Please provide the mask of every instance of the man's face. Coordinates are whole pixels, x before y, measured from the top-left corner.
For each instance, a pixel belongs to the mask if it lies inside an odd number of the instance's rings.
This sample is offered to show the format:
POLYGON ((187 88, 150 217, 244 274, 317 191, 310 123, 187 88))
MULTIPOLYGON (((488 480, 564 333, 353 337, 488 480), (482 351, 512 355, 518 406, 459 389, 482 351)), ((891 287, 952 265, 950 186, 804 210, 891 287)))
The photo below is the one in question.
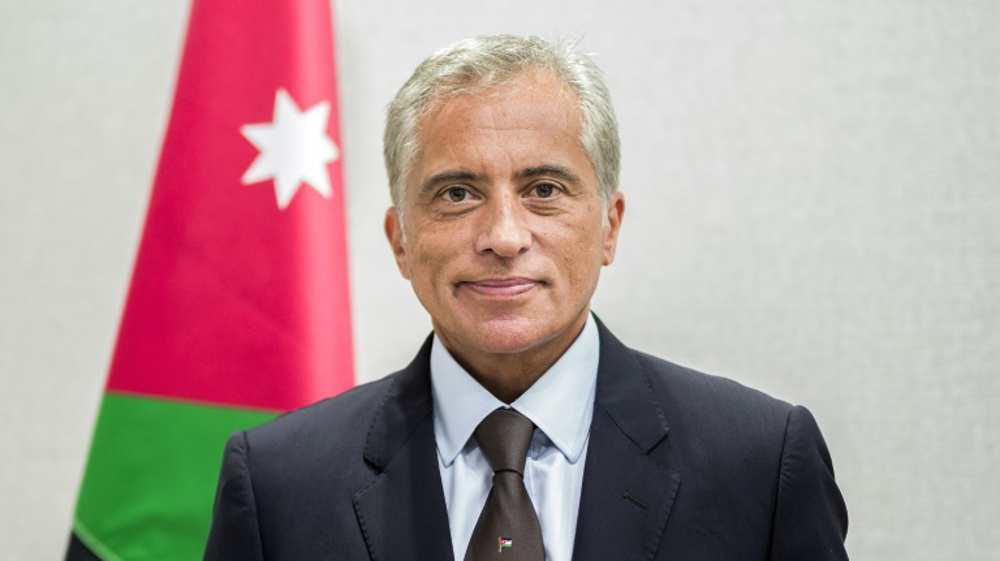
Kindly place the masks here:
POLYGON ((435 330, 452 353, 468 359, 499 353, 525 353, 555 346, 565 350, 584 324, 601 266, 612 263, 624 203, 620 193, 614 193, 603 218, 595 171, 579 142, 580 114, 573 91, 547 73, 531 72, 502 89, 445 98, 424 115, 419 123, 420 148, 406 181, 405 236, 394 209, 388 210, 385 227, 400 269, 431 316, 435 330))

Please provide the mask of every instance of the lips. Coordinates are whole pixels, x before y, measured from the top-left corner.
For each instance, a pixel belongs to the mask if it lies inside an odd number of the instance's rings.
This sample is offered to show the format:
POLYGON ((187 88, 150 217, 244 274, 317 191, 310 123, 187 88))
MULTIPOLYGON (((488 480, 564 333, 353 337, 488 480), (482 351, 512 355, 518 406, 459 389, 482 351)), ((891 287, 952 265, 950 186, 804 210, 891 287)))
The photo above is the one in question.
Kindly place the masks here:
POLYGON ((496 278, 488 278, 462 282, 460 286, 464 286, 477 293, 488 296, 515 296, 529 291, 542 283, 537 280, 524 277, 500 277, 496 278))

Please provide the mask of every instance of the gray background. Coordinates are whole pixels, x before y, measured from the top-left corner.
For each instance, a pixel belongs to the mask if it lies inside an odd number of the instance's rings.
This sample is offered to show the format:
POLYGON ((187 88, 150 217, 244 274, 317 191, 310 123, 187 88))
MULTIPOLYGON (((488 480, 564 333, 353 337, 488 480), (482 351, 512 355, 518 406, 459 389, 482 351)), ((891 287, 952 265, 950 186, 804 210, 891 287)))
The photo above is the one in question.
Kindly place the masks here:
MULTIPOLYGON (((469 35, 502 31, 585 36, 584 48, 598 54, 616 98, 624 146, 623 188, 628 203, 617 263, 604 273, 594 309, 630 345, 697 368, 728 376, 813 410, 825 432, 850 509, 849 551, 856 560, 1000 559, 997 424, 1000 297, 995 285, 1000 269, 1000 32, 1000 4, 992 0, 679 0, 652 3, 515 0, 489 4, 452 0, 337 0, 335 6, 358 379, 372 380, 406 363, 429 328, 426 316, 395 269, 380 229, 388 199, 380 157, 382 108, 420 58, 445 44, 469 35)), ((189 4, 185 2, 60 1, 4 2, 0 10, 0 451, 0 537, 5 559, 55 559, 63 549, 135 252, 170 101, 189 4)))

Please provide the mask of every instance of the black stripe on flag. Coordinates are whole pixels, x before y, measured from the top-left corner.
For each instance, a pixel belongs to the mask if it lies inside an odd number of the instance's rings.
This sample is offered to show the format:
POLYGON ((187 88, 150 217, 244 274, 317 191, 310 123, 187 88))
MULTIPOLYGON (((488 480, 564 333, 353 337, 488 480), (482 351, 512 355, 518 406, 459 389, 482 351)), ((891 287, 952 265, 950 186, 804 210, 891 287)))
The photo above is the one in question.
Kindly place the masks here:
POLYGON ((65 561, 103 561, 95 554, 77 537, 75 533, 72 533, 70 539, 65 559, 65 561))

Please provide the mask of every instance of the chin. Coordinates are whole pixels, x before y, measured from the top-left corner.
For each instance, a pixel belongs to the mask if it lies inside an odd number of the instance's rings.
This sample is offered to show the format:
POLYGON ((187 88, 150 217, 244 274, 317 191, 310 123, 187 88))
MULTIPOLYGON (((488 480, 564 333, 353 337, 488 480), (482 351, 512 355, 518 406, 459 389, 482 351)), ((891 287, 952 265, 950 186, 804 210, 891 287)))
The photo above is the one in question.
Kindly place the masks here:
POLYGON ((505 318, 481 321, 465 333, 475 333, 475 335, 467 338, 473 345, 486 352, 498 354, 518 353, 527 351, 551 339, 556 335, 555 330, 552 325, 540 325, 538 322, 523 318, 505 318))

